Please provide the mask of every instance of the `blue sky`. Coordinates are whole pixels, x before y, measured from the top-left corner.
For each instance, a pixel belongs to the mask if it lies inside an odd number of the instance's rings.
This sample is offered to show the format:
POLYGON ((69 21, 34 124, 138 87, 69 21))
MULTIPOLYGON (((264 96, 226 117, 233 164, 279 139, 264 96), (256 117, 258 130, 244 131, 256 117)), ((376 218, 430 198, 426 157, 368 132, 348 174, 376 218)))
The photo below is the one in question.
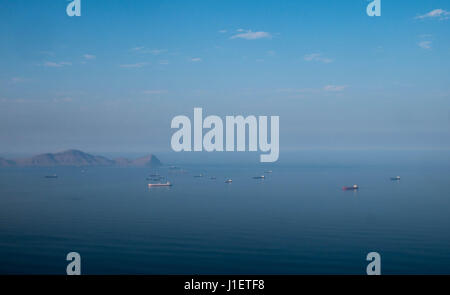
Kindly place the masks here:
POLYGON ((446 149, 450 147, 449 110, 450 100, 450 6, 448 1, 382 1, 382 16, 373 18, 366 16, 367 0, 335 1, 121 1, 82 0, 82 16, 69 18, 64 11, 69 1, 61 0, 15 1, 0 2, 0 153, 57 151, 68 148, 77 148, 94 152, 137 152, 170 150, 170 120, 177 115, 192 115, 193 107, 202 107, 207 115, 280 115, 280 149, 323 148, 429 148, 446 149))

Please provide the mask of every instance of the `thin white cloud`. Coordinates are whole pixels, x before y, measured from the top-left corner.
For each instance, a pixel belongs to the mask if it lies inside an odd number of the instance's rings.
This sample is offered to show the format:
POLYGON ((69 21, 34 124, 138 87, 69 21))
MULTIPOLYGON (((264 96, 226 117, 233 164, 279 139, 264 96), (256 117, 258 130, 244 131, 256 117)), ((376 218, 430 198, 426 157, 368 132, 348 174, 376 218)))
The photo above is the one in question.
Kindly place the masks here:
POLYGON ((333 59, 322 56, 322 54, 318 53, 311 53, 313 54, 308 54, 304 56, 304 60, 309 62, 310 61, 325 63, 329 63, 333 62, 333 59))
POLYGON ((12 99, 2 98, 1 97, 0 102, 5 103, 22 103, 26 101, 22 99, 12 99))
POLYGON ((140 46, 132 48, 129 50, 134 51, 140 51, 144 49, 146 47, 143 46, 140 46))
POLYGON ((0 102, 3 103, 21 104, 28 103, 39 102, 37 101, 28 99, 18 98, 8 99, 10 98, 0 98, 0 102))
POLYGON ((17 84, 22 83, 26 81, 27 81, 27 79, 20 77, 15 77, 11 78, 10 82, 13 84, 17 84))
POLYGON ((137 47, 131 48, 130 51, 135 52, 144 53, 148 53, 154 55, 159 55, 168 51, 165 49, 149 49, 143 46, 139 46, 137 47))
POLYGON ((73 99, 70 97, 64 97, 62 98, 57 98, 53 99, 53 102, 56 103, 68 103, 73 102, 73 99))
POLYGON ((236 34, 230 37, 230 39, 242 39, 249 40, 264 39, 268 39, 272 38, 272 35, 271 34, 267 32, 261 31, 254 32, 250 30, 247 31, 242 33, 236 34))
POLYGON ((159 63, 161 65, 168 65, 169 63, 169 61, 167 60, 160 60, 159 63))
POLYGON ((33 99, 13 98, 0 98, 0 103, 13 104, 27 104, 46 103, 44 104, 51 103, 68 103, 73 101, 73 99, 69 97, 61 97, 63 98, 58 98, 41 100, 33 99))
POLYGON ((318 92, 318 89, 310 88, 302 88, 298 89, 290 88, 283 88, 281 89, 277 89, 276 92, 285 93, 313 93, 318 92))
POLYGON ((329 92, 339 92, 343 91, 348 87, 345 85, 328 85, 324 86, 323 90, 329 92))
POLYGON ((341 92, 348 88, 348 86, 346 85, 333 85, 329 84, 331 85, 325 85, 324 87, 320 88, 285 88, 276 90, 276 91, 281 93, 302 94, 306 94, 304 95, 311 94, 318 94, 328 92, 341 92))
POLYGON ((141 68, 147 65, 147 63, 143 62, 139 63, 129 64, 123 64, 119 66, 122 68, 141 68))
POLYGON ((56 62, 46 61, 48 62, 44 62, 43 66, 47 67, 51 67, 56 68, 67 66, 71 66, 73 64, 70 62, 56 62))
POLYGON ((141 93, 148 95, 152 95, 165 94, 169 92, 166 90, 146 90, 141 93))
POLYGON ((427 19, 431 18, 434 19, 438 19, 442 20, 450 18, 450 12, 442 9, 435 9, 425 14, 417 16, 416 19, 427 19))
POLYGON ((151 49, 153 50, 149 50, 148 52, 154 55, 159 55, 167 51, 168 50, 162 49, 151 49))
POLYGON ((39 54, 44 55, 50 56, 54 56, 54 52, 50 51, 40 51, 39 54))
POLYGON ((96 56, 91 54, 85 54, 84 53, 83 58, 87 60, 92 60, 96 59, 96 56))
POLYGON ((227 33, 227 30, 223 29, 224 30, 220 30, 217 32, 224 34, 222 33, 227 33))
POLYGON ((201 62, 202 60, 202 59, 198 57, 193 57, 195 58, 191 58, 190 61, 193 62, 201 62))
POLYGON ((422 49, 426 49, 428 50, 432 48, 432 41, 422 41, 418 43, 418 46, 422 48, 422 49))

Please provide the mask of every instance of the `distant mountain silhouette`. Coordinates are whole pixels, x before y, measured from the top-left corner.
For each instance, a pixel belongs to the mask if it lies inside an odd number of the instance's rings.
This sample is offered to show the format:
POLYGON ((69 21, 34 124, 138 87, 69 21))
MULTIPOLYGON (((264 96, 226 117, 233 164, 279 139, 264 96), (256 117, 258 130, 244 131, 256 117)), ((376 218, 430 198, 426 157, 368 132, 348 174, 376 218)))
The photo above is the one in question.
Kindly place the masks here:
POLYGON ((162 164, 159 159, 155 156, 150 154, 150 155, 139 158, 132 160, 124 158, 120 158, 116 159, 115 160, 116 165, 125 166, 143 166, 152 167, 161 166, 162 164))
POLYGON ((13 161, 4 159, 5 158, 0 158, 0 167, 11 167, 16 165, 17 164, 13 161))
POLYGON ((147 155, 149 156, 146 156, 133 160, 132 165, 137 166, 161 166, 162 164, 158 158, 156 156, 152 155, 147 155))
POLYGON ((36 167, 59 166, 134 166, 139 166, 154 167, 162 165, 159 159, 155 155, 150 155, 137 159, 131 160, 123 158, 112 160, 102 156, 96 156, 77 150, 69 150, 57 153, 49 153, 37 155, 30 158, 11 160, 0 158, 0 167, 27 166, 36 167))

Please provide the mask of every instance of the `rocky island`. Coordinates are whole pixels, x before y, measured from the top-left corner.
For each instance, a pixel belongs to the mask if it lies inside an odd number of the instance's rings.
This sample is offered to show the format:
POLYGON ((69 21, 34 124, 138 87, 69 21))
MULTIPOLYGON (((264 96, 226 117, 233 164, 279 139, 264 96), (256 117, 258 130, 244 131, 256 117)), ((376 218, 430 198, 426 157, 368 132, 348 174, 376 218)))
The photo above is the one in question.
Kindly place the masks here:
POLYGON ((121 166, 144 167, 157 167, 162 165, 161 161, 155 156, 151 154, 146 156, 135 159, 120 158, 116 159, 110 159, 103 156, 93 155, 77 150, 69 150, 61 152, 40 154, 29 158, 13 159, 8 159, 0 158, 0 167, 43 167, 66 166, 121 166))

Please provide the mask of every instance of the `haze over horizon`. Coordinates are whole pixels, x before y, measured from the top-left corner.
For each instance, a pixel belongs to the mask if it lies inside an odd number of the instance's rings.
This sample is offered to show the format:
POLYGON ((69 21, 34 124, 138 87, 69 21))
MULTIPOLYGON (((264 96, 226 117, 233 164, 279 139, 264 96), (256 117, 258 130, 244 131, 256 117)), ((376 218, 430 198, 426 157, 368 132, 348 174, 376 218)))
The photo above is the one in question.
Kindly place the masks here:
POLYGON ((280 150, 313 149, 450 149, 449 107, 450 89, 450 7, 448 1, 383 1, 381 17, 369 18, 364 11, 369 1, 268 1, 264 3, 235 1, 197 1, 190 3, 183 1, 82 1, 82 17, 69 18, 64 11, 68 1, 18 1, 0 2, 0 154, 55 152, 73 148, 92 153, 137 153, 170 151, 170 122, 175 115, 193 116, 193 107, 202 107, 206 115, 269 115, 280 115, 280 150))

